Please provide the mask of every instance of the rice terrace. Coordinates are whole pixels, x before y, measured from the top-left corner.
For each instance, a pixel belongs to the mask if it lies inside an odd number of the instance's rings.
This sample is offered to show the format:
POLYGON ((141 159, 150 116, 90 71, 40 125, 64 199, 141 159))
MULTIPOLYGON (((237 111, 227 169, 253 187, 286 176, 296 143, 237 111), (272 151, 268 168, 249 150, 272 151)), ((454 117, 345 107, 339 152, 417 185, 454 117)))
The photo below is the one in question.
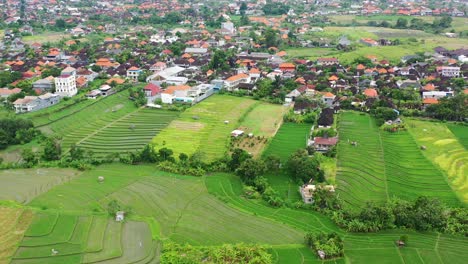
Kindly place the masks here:
POLYGON ((0 3, 0 264, 468 264, 468 16, 467 1, 452 0, 398 1, 377 0, 371 1, 303 1, 281 0, 249 1, 184 0, 176 1, 109 1, 85 0, 45 1, 7 0, 0 3))

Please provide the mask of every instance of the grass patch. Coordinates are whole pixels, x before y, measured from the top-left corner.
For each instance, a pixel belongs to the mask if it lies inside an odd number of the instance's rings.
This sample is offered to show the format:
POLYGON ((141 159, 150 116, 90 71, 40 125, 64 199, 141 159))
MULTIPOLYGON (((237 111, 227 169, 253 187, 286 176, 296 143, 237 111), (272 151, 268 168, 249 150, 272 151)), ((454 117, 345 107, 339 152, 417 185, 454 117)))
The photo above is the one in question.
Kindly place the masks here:
POLYGON ((69 34, 65 34, 61 32, 44 32, 46 33, 35 34, 37 35, 27 36, 23 37, 23 41, 27 44, 32 44, 36 42, 41 44, 45 43, 50 42, 50 43, 57 42, 64 39, 70 38, 72 36, 69 34))

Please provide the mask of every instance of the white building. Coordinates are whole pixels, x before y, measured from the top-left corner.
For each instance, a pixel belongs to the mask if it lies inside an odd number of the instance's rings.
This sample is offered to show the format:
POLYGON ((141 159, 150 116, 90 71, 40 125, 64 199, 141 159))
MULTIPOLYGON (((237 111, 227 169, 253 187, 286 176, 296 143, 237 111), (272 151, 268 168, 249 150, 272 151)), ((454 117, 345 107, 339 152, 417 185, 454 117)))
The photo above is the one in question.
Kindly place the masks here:
POLYGON ((165 90, 161 94, 161 101, 166 104, 179 103, 185 103, 194 104, 199 102, 205 99, 210 96, 214 93, 214 85, 210 84, 200 84, 200 85, 193 87, 186 85, 170 86, 165 90))
POLYGON ((116 211, 116 216, 115 220, 118 222, 120 222, 124 221, 124 214, 126 214, 122 211, 118 211, 117 213, 116 211))
POLYGON ((139 80, 138 79, 139 76, 142 72, 142 70, 137 67, 133 66, 127 70, 126 75, 127 73, 127 78, 135 82, 139 80))
POLYGON ((19 99, 16 100, 13 104, 15 108, 15 112, 18 113, 22 113, 36 111, 57 104, 60 100, 60 96, 55 94, 47 93, 46 94, 38 96, 27 96, 23 98, 19 99))
POLYGON ((67 68, 63 70, 60 76, 55 78, 55 87, 56 89, 55 94, 57 94, 63 97, 71 97, 77 94, 76 77, 76 69, 75 69, 71 67, 67 67, 67 68))
POLYGON ((303 184, 305 185, 299 187, 299 191, 303 199, 304 203, 308 204, 312 204, 314 202, 313 197, 314 192, 318 189, 323 189, 330 192, 335 192, 335 187, 332 185, 319 185, 307 184, 303 184))
POLYGON ((249 75, 242 73, 230 77, 225 80, 224 85, 225 86, 227 90, 231 91, 236 89, 240 83, 249 83, 251 82, 251 78, 250 75, 249 75))
POLYGON ((439 99, 445 97, 450 97, 454 96, 454 92, 452 91, 425 91, 427 92, 423 92, 422 95, 423 99, 430 98, 434 98, 439 99))
POLYGON ((229 21, 227 22, 222 23, 221 28, 221 32, 222 34, 226 34, 231 35, 236 33, 236 29, 233 23, 229 21))
POLYGON ((459 77, 460 75, 460 67, 446 66, 440 66, 442 67, 437 67, 437 72, 443 76, 446 77, 459 77))

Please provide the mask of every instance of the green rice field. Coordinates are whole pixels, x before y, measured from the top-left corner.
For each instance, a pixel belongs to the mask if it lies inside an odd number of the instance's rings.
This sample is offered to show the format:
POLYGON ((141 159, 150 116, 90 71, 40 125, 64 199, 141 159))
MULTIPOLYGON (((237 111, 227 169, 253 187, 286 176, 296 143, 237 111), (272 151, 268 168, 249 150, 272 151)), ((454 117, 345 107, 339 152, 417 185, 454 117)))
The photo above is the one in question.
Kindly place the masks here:
POLYGON ((283 123, 279 130, 268 145, 262 155, 265 157, 271 155, 279 156, 283 163, 288 159, 291 154, 297 150, 306 147, 307 139, 310 133, 311 125, 309 124, 283 123))
POLYGON ((53 133, 62 137, 62 146, 66 151, 73 143, 85 150, 91 151, 98 157, 102 157, 110 153, 121 153, 132 152, 140 149, 145 145, 151 142, 152 138, 168 125, 171 121, 177 117, 177 112, 158 109, 154 109, 136 108, 133 102, 128 99, 124 92, 120 92, 113 95, 93 101, 94 100, 88 100, 73 104, 61 106, 62 108, 40 111, 29 114, 36 126, 40 127, 42 131, 49 134, 53 133))
POLYGON ((162 172, 156 172, 152 166, 127 167, 120 165, 108 165, 89 173, 85 173, 68 184, 56 188, 34 200, 30 205, 54 209, 82 211, 104 211, 108 202, 114 199, 125 205, 131 206, 133 211, 138 215, 153 218, 159 222, 161 226, 162 236, 181 243, 188 242, 194 245, 210 245, 223 243, 250 242, 257 242, 275 244, 287 242, 298 243, 302 240, 302 234, 289 227, 284 227, 275 223, 240 212, 234 210, 215 198, 208 194, 202 178, 179 176, 162 172), (105 177, 105 181, 102 185, 96 181, 97 174, 105 177), (231 232, 225 232, 227 222, 231 223, 231 232), (88 186, 85 191, 81 186, 88 186))
POLYGON ((76 171, 71 169, 45 168, 38 169, 27 169, 5 170, 0 171, 0 200, 11 200, 20 203, 27 203, 37 196, 48 191, 55 186, 69 181, 80 174, 76 171))
POLYGON ((466 148, 464 149, 468 149, 468 126, 451 124, 447 124, 447 126, 452 133, 453 133, 460 143, 461 144, 466 148))
POLYGON ((360 206, 367 201, 383 202, 395 197, 411 200, 423 195, 437 197, 448 204, 457 206, 461 203, 445 179, 444 173, 437 169, 430 160, 425 157, 413 137, 407 132, 390 133, 379 130, 372 119, 367 115, 349 112, 344 112, 339 127, 340 141, 338 145, 338 169, 337 176, 338 190, 341 198, 350 205, 360 206), (349 143, 354 141, 358 143, 355 147, 349 143))
MULTIPOLYGON (((123 153, 129 151, 139 150, 151 141, 153 137, 168 125, 171 121, 177 117, 178 112, 155 109, 138 109, 138 110, 121 118, 111 122, 80 140, 77 145, 86 150, 90 150, 99 155, 111 153, 123 153)), ((72 141, 75 133, 72 133, 70 137, 72 141)))
POLYGON ((34 213, 30 210, 19 208, 12 208, 0 206, 0 263, 9 263, 11 259, 15 253, 17 246, 21 241, 23 237, 26 230, 31 222, 34 213))
POLYGON ((12 259, 12 263, 151 263, 156 257, 157 242, 152 240, 151 230, 145 222, 128 221, 124 223, 117 222, 102 215, 98 216, 87 215, 81 216, 70 214, 44 212, 36 214, 31 224, 12 259))
POLYGON ((450 185, 461 201, 468 204, 468 153, 462 142, 463 142, 464 133, 460 131, 454 130, 458 134, 454 134, 444 123, 428 122, 411 119, 407 121, 409 124, 409 131, 418 144, 427 148, 422 152, 424 156, 434 164, 444 175, 450 185))
POLYGON ((253 110, 255 106, 258 102, 251 99, 222 95, 214 95, 205 100, 188 109, 180 115, 180 117, 170 123, 168 127, 162 130, 152 141, 156 148, 166 147, 173 150, 176 157, 181 153, 190 155, 198 151, 204 153, 207 160, 212 160, 222 157, 228 150, 228 145, 231 131, 238 128, 239 125, 238 120, 244 115, 253 110))

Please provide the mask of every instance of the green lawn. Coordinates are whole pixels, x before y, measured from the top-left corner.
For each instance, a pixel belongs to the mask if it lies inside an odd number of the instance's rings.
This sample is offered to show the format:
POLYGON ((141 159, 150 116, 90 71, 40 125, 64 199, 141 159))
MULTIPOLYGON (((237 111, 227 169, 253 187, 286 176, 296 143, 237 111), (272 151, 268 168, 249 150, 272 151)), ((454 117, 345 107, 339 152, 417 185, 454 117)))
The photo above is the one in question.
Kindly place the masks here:
POLYGON ((207 160, 212 160, 222 157, 228 150, 230 135, 231 131, 238 128, 239 124, 238 120, 247 113, 253 110, 258 101, 250 99, 225 95, 213 95, 213 96, 188 109, 180 115, 180 117, 170 123, 168 127, 162 130, 152 141, 157 148, 166 147, 173 150, 176 157, 181 153, 190 155, 198 151, 203 152, 207 160), (230 121, 226 125, 225 121, 230 121))
POLYGON ((27 203, 37 196, 46 192, 54 186, 69 181, 78 175, 78 171, 70 169, 46 168, 40 169, 24 169, 6 170, 0 171, 0 180, 3 184, 0 184, 0 200, 13 200, 22 203, 27 203))
POLYGON ((430 160, 434 164, 442 171, 447 178, 447 181, 458 196, 463 202, 468 203, 468 153, 462 143, 463 141, 463 136, 460 142, 458 137, 452 133, 444 123, 432 122, 408 119, 409 127, 409 131, 419 146, 426 145, 426 150, 422 152, 426 158, 430 160))
POLYGON ((67 34, 59 32, 46 32, 44 33, 36 34, 31 36, 27 36, 23 37, 23 41, 28 44, 31 44, 36 42, 41 43, 45 43, 49 42, 51 43, 55 42, 59 42, 60 40, 69 38, 72 36, 69 34, 67 34))
POLYGON ((270 155, 274 155, 280 157, 282 162, 286 162, 290 155, 297 150, 301 149, 306 147, 307 139, 311 128, 311 124, 283 123, 279 130, 268 145, 263 153, 263 156, 266 157, 270 155))

